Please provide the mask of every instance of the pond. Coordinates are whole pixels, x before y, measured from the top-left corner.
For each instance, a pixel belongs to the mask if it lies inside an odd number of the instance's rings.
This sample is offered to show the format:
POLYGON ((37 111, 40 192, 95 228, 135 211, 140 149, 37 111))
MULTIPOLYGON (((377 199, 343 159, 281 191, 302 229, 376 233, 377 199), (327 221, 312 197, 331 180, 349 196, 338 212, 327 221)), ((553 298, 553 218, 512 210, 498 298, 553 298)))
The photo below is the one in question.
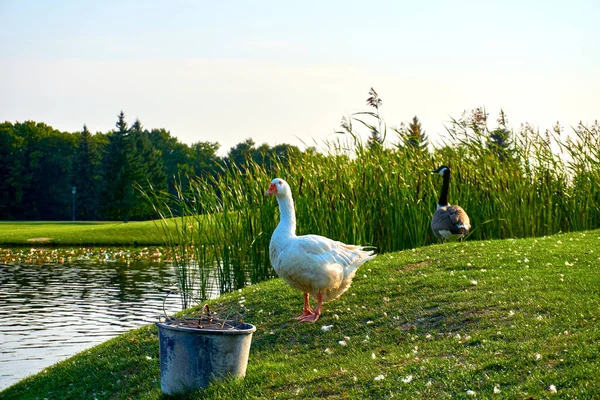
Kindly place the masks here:
MULTIPOLYGON (((136 327, 155 322, 163 312, 163 301, 167 314, 181 310, 180 298, 171 294, 164 303, 166 294, 175 287, 176 280, 174 267, 168 263, 147 259, 140 261, 104 256, 99 258, 68 257, 57 260, 47 257, 41 262, 37 259, 12 258, 0 260, 0 272, 0 391, 29 375, 36 373, 57 362, 136 327)), ((217 289, 210 291, 210 297, 217 297, 217 289)))

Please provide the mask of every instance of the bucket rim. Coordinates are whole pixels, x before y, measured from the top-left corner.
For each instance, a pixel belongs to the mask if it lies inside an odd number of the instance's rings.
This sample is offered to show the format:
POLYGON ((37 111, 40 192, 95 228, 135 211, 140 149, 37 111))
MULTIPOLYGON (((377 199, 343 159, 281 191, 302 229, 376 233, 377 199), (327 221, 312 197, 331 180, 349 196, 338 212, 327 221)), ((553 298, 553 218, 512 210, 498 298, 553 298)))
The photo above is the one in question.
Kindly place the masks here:
MULTIPOLYGON (((224 335, 239 335, 250 334, 256 331, 256 327, 252 324, 245 322, 241 322, 239 326, 235 328, 229 329, 196 328, 184 326, 180 326, 169 324, 168 321, 163 322, 158 321, 154 323, 159 329, 163 329, 175 331, 186 332, 201 334, 224 335)), ((227 320, 225 322, 237 322, 239 321, 227 320)), ((197 319, 192 318, 188 319, 192 321, 197 321, 197 319)))

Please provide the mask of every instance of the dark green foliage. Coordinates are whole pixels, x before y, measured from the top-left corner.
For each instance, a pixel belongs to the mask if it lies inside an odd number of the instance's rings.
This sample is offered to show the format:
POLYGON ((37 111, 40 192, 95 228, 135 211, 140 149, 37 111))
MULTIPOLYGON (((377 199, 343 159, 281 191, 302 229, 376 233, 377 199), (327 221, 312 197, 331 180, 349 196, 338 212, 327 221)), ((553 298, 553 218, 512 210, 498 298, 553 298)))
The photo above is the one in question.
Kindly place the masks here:
POLYGON ((504 161, 510 156, 511 150, 511 145, 510 138, 511 132, 504 128, 498 128, 491 132, 489 137, 488 148, 495 152, 497 156, 500 161, 504 161))
POLYGON ((500 112, 500 116, 498 120, 498 127, 490 132, 489 135, 488 148, 495 153, 500 161, 504 161, 508 158, 514 156, 515 151, 512 139, 512 132, 507 128, 508 121, 504 112, 501 108, 500 112))
POLYGON ((117 129, 108 134, 109 143, 104 162, 104 180, 110 184, 105 187, 104 200, 104 205, 108 216, 112 219, 119 219, 127 222, 134 202, 134 193, 133 184, 135 177, 132 163, 136 163, 138 155, 134 153, 134 145, 131 134, 125 119, 125 115, 121 110, 116 125, 117 129))
POLYGON ((20 185, 19 178, 23 168, 21 159, 19 156, 19 150, 22 140, 16 136, 13 125, 9 122, 5 122, 0 125, 0 178, 0 209, 0 215, 7 219, 12 218, 18 208, 17 206, 20 202, 22 194, 22 189, 20 185))
POLYGON ((211 142, 198 142, 193 144, 192 144, 189 150, 191 159, 193 160, 192 164, 193 168, 193 176, 207 176, 213 174, 219 164, 220 160, 217 154, 217 150, 219 149, 219 144, 211 142))
POLYGON ((295 146, 283 144, 272 147, 265 143, 255 148, 255 143, 250 137, 244 141, 231 148, 225 161, 226 164, 243 172, 247 170, 249 163, 255 163, 264 167, 269 171, 274 167, 276 161, 285 162, 289 163, 293 159, 301 154, 301 151, 295 146))
POLYGON ((166 129, 152 129, 149 133, 149 138, 154 147, 161 150, 161 155, 165 173, 167 180, 167 186, 173 194, 176 181, 178 181, 179 177, 192 176, 195 174, 194 167, 194 158, 190 156, 190 152, 187 146, 174 137, 166 129))
POLYGON ((102 192, 101 166, 102 156, 99 150, 102 143, 99 143, 100 134, 95 137, 89 132, 85 124, 81 133, 79 133, 78 144, 72 169, 73 173, 72 185, 76 187, 76 220, 97 220, 101 215, 101 207, 100 196, 102 192))
POLYGON ((0 214, 0 220, 71 220, 73 211, 72 187, 76 187, 75 202, 75 221, 112 220, 139 220, 157 217, 151 206, 134 186, 144 190, 169 191, 173 196, 176 192, 176 184, 186 191, 190 177, 217 177, 226 164, 242 170, 247 161, 257 162, 269 168, 277 160, 290 160, 301 153, 297 147, 283 144, 272 147, 264 144, 256 148, 252 139, 243 142, 231 149, 231 157, 223 159, 217 155, 218 143, 199 141, 189 146, 181 142, 164 129, 146 130, 138 119, 128 127, 124 112, 120 112, 115 128, 112 132, 92 134, 84 124, 83 131, 73 133, 61 132, 41 123, 30 121, 14 124, 7 122, 0 124, 0 214))
POLYGON ((76 141, 73 135, 57 131, 42 123, 36 123, 30 121, 23 123, 16 123, 13 127, 13 133, 10 137, 9 145, 14 145, 10 151, 9 158, 12 162, 8 166, 7 176, 10 202, 7 212, 6 219, 30 219, 71 219, 71 183, 70 176, 71 164, 76 147, 76 141))
POLYGON ((244 141, 238 144, 230 149, 227 157, 230 163, 235 165, 240 168, 243 168, 245 164, 249 161, 253 159, 253 156, 256 152, 254 139, 249 138, 244 141))
MULTIPOLYGON (((158 190, 167 190, 167 178, 164 167, 161 151, 154 147, 150 140, 149 132, 143 129, 140 121, 136 120, 132 126, 130 131, 132 146, 130 153, 128 155, 133 181, 137 183, 141 188, 146 189, 152 187, 158 190)), ((154 215, 151 205, 146 202, 139 190, 133 190, 133 205, 130 212, 138 218, 147 219, 154 215)))

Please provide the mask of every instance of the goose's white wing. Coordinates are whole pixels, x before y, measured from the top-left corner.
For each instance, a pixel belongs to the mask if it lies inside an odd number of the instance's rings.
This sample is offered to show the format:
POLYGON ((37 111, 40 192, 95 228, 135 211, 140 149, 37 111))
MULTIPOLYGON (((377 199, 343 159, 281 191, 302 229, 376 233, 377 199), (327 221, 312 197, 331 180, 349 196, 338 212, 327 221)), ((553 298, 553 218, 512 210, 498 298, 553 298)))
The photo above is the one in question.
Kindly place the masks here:
POLYGON ((309 293, 323 292, 328 297, 335 298, 338 290, 348 286, 357 268, 372 257, 372 251, 364 251, 361 246, 352 246, 317 235, 306 235, 286 239, 282 246, 275 245, 271 247, 271 258, 276 272, 291 286, 309 293))

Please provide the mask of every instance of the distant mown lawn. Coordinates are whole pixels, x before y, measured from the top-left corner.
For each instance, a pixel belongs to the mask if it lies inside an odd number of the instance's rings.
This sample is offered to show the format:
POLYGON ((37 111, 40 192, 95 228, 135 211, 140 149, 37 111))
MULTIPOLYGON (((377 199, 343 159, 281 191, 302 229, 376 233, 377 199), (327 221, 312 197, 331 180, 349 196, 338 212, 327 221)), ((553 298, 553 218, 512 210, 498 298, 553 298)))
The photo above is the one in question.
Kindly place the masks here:
POLYGON ((152 221, 130 222, 47 222, 41 221, 32 222, 28 221, 18 222, 5 221, 0 223, 0 246, 5 245, 75 245, 131 246, 138 245, 159 245, 163 244, 161 233, 152 221))
MULTIPOLYGON (((283 399, 306 398, 348 399, 367 398, 550 398, 595 398, 600 391, 600 230, 518 240, 476 241, 432 246, 382 255, 361 267, 351 288, 339 299, 325 305, 322 317, 316 324, 295 322, 293 316, 301 311, 302 295, 277 279, 247 287, 211 302, 213 308, 241 311, 247 321, 256 325, 246 378, 215 383, 187 397, 201 399, 283 399)), ((1 399, 163 398, 160 390, 157 329, 149 324, 79 354, 18 383, 0 394, 1 399)))

